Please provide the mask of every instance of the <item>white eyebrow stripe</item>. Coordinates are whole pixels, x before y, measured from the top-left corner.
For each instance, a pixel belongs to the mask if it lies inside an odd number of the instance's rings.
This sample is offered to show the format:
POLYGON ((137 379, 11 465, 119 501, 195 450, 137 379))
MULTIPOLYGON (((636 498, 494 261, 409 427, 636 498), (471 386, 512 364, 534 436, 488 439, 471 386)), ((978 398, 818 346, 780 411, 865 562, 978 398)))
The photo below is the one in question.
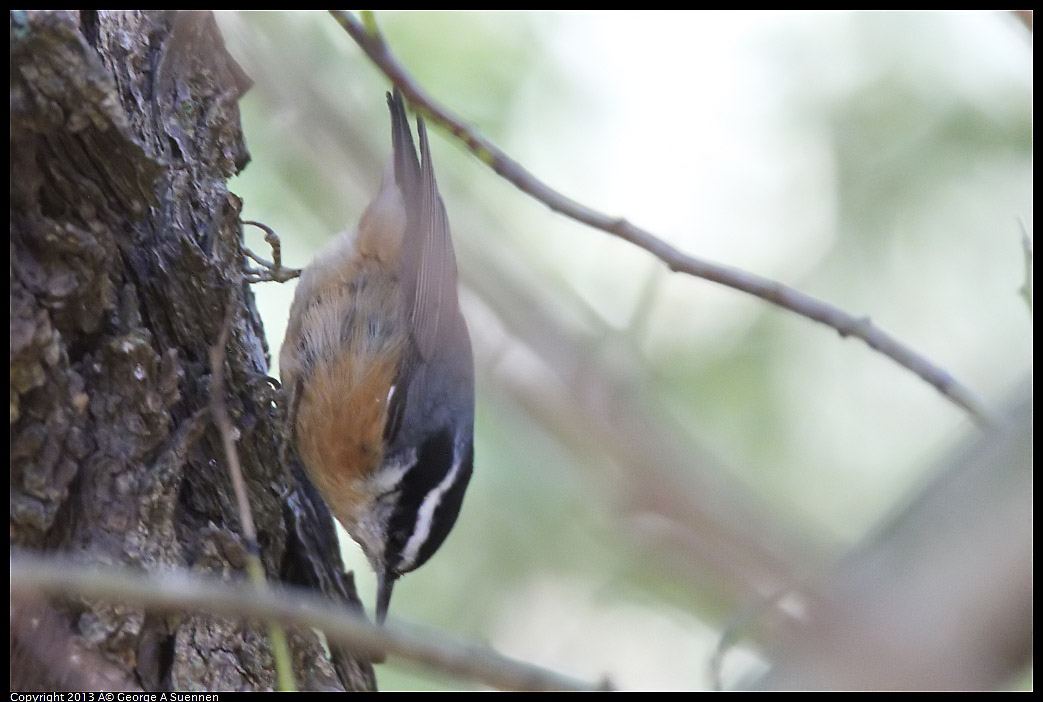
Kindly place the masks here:
POLYGON ((414 563, 422 547, 429 537, 434 514, 444 495, 454 483, 460 468, 460 458, 454 449, 454 462, 452 468, 439 484, 426 495, 417 513, 417 519, 412 533, 401 553, 398 567, 400 571, 406 572, 414 563))

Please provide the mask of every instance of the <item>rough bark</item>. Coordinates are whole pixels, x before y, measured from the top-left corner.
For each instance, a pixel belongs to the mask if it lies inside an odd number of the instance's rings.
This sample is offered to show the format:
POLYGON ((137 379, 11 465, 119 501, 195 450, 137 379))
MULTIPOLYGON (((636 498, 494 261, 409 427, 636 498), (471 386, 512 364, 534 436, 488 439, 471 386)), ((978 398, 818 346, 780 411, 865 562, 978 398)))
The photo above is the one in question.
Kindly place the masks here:
MULTIPOLYGON (((263 563, 270 579, 314 586, 359 606, 350 575, 344 576, 326 508, 279 463, 280 392, 267 375, 269 359, 263 329, 242 274, 240 203, 225 182, 249 161, 241 130, 237 103, 249 81, 227 53, 210 12, 11 12, 10 406, 12 547, 62 552, 84 562, 129 565, 150 571, 185 567, 227 580, 243 580, 245 548, 219 436, 209 415, 210 353, 229 303, 238 306, 226 353, 226 401, 235 426, 263 563)), ((276 683, 264 625, 199 616, 161 617, 118 605, 82 602, 12 603, 12 682, 31 689, 94 685, 151 689, 269 689, 276 683), (81 664, 58 665, 54 650, 81 664)), ((313 631, 289 632, 299 686, 314 689, 372 689, 372 667, 341 652, 336 668, 313 631)))

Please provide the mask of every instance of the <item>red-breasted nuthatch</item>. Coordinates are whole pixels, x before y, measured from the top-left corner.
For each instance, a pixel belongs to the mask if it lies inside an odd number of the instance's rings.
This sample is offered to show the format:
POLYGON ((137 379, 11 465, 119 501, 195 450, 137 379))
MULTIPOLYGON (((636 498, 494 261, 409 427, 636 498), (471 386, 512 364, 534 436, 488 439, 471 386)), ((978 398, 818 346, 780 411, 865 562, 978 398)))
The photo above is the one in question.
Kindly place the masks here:
POLYGON ((397 90, 387 96, 391 115, 393 153, 378 193, 361 218, 355 231, 340 235, 322 250, 300 275, 280 356, 281 378, 290 395, 290 429, 301 462, 335 516, 364 551, 378 577, 377 622, 384 622, 395 580, 426 562, 439 548, 456 521, 473 465, 474 369, 469 334, 458 304, 456 263, 446 211, 436 183, 424 120, 417 116, 420 156, 418 160, 402 97, 397 90))

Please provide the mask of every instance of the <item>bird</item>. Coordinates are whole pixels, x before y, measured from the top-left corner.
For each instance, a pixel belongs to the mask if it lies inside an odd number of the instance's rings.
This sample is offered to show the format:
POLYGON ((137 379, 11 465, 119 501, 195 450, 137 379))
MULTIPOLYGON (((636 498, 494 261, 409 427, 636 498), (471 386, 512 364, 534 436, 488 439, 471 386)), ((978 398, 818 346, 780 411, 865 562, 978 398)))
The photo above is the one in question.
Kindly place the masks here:
POLYGON ((418 158, 402 95, 397 88, 386 95, 391 117, 392 155, 383 173, 380 188, 354 229, 335 236, 300 274, 280 355, 280 376, 288 395, 288 435, 307 474, 334 515, 365 554, 377 577, 376 622, 384 624, 396 580, 427 562, 441 546, 457 520, 474 465, 474 366, 470 335, 459 303, 457 266, 446 209, 437 186, 425 121, 417 115, 418 158))

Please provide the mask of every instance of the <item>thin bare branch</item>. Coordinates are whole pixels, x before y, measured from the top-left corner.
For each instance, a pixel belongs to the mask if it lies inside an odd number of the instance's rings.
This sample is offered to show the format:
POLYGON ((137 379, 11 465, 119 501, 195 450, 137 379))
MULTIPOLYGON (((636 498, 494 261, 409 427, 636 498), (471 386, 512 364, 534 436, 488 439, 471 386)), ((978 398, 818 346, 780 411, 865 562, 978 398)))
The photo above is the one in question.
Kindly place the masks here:
MULTIPOLYGON (((224 365, 228 335, 238 307, 238 300, 233 295, 228 303, 219 338, 210 350, 211 372, 210 404, 213 417, 220 434, 228 468, 239 512, 247 554, 247 570, 250 581, 257 592, 265 592, 267 585, 263 565, 260 559, 256 529, 235 441, 236 432, 228 414, 224 398, 224 365)), ((292 660, 284 630, 270 620, 266 619, 280 691, 293 691, 297 689, 292 670, 292 660)))
POLYGON ((388 652, 431 669, 505 690, 585 690, 606 689, 607 684, 595 684, 507 658, 489 649, 418 632, 393 622, 377 627, 352 611, 335 607, 309 590, 281 587, 262 591, 207 579, 182 571, 145 575, 138 572, 107 566, 103 569, 86 567, 58 559, 15 552, 11 555, 11 596, 52 596, 75 595, 170 612, 192 611, 215 615, 277 621, 284 625, 320 629, 331 640, 364 652, 388 652))
POLYGON ((856 337, 924 380, 952 402, 969 413, 981 425, 991 424, 990 414, 976 394, 918 352, 881 330, 866 316, 858 317, 786 285, 737 269, 688 255, 660 238, 622 218, 611 217, 567 197, 542 182, 521 165, 425 93, 393 54, 379 31, 371 14, 364 14, 362 21, 345 10, 329 10, 333 16, 377 66, 406 96, 416 109, 451 132, 480 160, 509 182, 557 212, 592 227, 614 235, 647 251, 662 261, 672 270, 715 282, 749 294, 834 329, 843 337, 856 337))
POLYGON ((227 411, 224 398, 224 373, 225 351, 230 327, 234 319, 236 308, 236 301, 233 297, 228 304, 218 340, 210 350, 211 378, 210 407, 215 423, 219 431, 238 508, 244 538, 248 552, 256 554, 258 550, 256 532, 241 466, 235 446, 235 430, 227 411))

